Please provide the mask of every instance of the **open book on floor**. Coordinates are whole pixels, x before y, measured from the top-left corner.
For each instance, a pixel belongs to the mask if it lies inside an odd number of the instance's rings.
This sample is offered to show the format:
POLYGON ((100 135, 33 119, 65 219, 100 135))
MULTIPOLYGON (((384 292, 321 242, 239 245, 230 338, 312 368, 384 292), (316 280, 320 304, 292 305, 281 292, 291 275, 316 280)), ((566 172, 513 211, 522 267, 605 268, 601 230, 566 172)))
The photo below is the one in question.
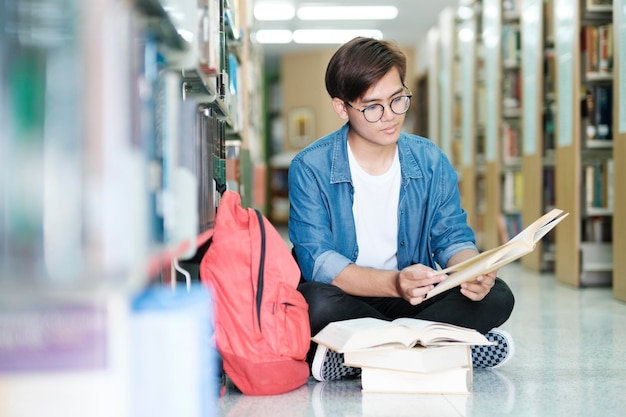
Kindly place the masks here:
POLYGON ((368 367, 423 373, 436 372, 459 367, 472 367, 471 346, 463 344, 455 344, 443 346, 429 347, 416 346, 411 348, 392 346, 348 351, 344 352, 344 365, 361 368, 368 367))
POLYGON ((498 269, 530 253, 535 249, 537 242, 541 239, 569 214, 557 208, 550 211, 532 223, 519 233, 501 246, 483 252, 465 261, 439 271, 440 274, 447 274, 448 278, 440 283, 428 293, 426 298, 430 298, 463 283, 474 279, 478 276, 498 269))
POLYGON ((454 344, 477 345, 492 345, 482 334, 475 330, 443 323, 429 321, 411 318, 400 318, 393 321, 389 321, 373 318, 358 318, 330 323, 312 338, 313 341, 338 352, 344 352, 375 347, 388 346, 397 346, 412 347, 417 345, 426 346, 440 346, 454 344))
POLYGON ((473 371, 471 366, 466 367, 450 369, 438 372, 428 373, 421 373, 364 367, 361 371, 361 383, 363 392, 368 393, 427 394, 467 394, 471 391, 473 380, 473 371))

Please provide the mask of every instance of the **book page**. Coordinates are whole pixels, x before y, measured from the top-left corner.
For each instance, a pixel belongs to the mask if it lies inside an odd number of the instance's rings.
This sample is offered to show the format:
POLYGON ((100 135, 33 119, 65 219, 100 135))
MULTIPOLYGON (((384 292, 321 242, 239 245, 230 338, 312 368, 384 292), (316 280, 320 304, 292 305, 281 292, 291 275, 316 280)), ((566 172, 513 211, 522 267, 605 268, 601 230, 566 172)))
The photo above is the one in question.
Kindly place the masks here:
POLYGON ((395 345, 409 348, 419 344, 423 346, 435 346, 451 344, 463 344, 484 345, 491 344, 484 336, 475 330, 447 324, 411 318, 400 318, 391 322, 374 318, 365 317, 334 322, 330 323, 312 338, 313 341, 338 352, 344 352, 369 348, 395 345))
POLYGON ((415 331, 405 326, 399 326, 388 321, 367 317, 362 318, 333 322, 328 325, 311 339, 315 342, 321 344, 339 352, 350 350, 360 349, 388 344, 397 344, 408 347, 414 346, 417 338, 415 334, 415 331))
POLYGON ((515 242, 480 254, 466 261, 445 269, 438 272, 441 274, 450 274, 446 280, 441 282, 432 290, 427 294, 427 298, 432 297, 456 286, 462 283, 473 279, 480 275, 496 270, 532 251, 535 246, 530 247, 520 242, 515 242))
POLYGON ((553 209, 535 221, 507 242, 499 247, 483 252, 465 261, 437 272, 441 274, 451 274, 446 280, 440 283, 428 293, 426 298, 430 298, 456 286, 473 279, 480 275, 494 271, 518 259, 534 250, 538 241, 542 238, 568 215, 559 209, 553 209))
POLYGON ((413 318, 406 318, 402 317, 404 318, 399 318, 392 321, 393 324, 404 326, 411 328, 415 333, 417 338, 426 327, 437 324, 436 322, 425 320, 413 318))
POLYGON ((533 246, 569 214, 555 208, 538 219, 536 220, 515 236, 506 243, 515 242, 523 242, 534 247, 533 246))
POLYGON ((417 343, 423 346, 437 346, 451 344, 461 344, 486 345, 490 343, 484 336, 475 330, 451 324, 430 321, 413 318, 398 318, 391 323, 402 325, 412 329, 416 335, 417 339, 417 343))

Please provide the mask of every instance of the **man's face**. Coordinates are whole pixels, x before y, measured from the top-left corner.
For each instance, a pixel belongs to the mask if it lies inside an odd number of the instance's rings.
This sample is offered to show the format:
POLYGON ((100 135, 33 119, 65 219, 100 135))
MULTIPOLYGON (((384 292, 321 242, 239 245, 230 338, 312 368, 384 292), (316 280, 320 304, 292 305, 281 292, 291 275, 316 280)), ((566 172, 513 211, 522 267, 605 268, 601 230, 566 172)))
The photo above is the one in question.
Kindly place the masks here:
POLYGON ((398 71, 394 68, 368 89, 361 98, 347 104, 343 103, 343 117, 349 119, 352 128, 354 139, 358 141, 364 140, 373 144, 384 146, 395 144, 399 137, 407 113, 397 114, 397 112, 405 109, 406 95, 410 94, 401 81, 398 71), (391 109, 392 101, 394 107, 391 109))

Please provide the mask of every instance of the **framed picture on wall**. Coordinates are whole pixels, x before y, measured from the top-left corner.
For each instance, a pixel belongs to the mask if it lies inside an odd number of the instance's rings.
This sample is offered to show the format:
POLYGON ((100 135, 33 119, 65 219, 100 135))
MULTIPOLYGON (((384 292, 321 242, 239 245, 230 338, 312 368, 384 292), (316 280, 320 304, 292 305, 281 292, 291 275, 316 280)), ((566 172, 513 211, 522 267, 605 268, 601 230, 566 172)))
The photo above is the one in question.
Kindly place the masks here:
POLYGON ((314 110, 309 107, 299 107, 291 110, 288 114, 288 141, 290 146, 297 149, 303 148, 312 142, 315 138, 315 129, 314 110))

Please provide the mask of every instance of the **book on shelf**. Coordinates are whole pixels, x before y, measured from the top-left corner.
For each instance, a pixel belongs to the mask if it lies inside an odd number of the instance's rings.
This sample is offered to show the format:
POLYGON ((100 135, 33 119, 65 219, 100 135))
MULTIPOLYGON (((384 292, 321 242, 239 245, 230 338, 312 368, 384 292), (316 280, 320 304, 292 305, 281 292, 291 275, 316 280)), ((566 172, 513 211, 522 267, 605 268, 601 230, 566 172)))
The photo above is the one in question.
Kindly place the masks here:
POLYGON ((520 129, 513 124, 506 122, 502 122, 502 138, 503 160, 513 160, 521 156, 521 152, 520 129))
POLYGON ((569 214, 556 207, 536 220, 504 244, 481 253, 465 261, 439 271, 440 274, 445 274, 449 276, 426 295, 430 298, 463 283, 474 279, 478 276, 494 271, 532 252, 535 248, 538 241, 540 240, 569 214))
POLYGON ((611 214, 613 210, 614 193, 613 188, 613 160, 609 159, 604 161, 595 161, 584 167, 585 213, 589 215, 611 214))
POLYGON ((587 74, 597 72, 599 71, 598 30, 598 26, 583 26, 583 35, 581 39, 583 43, 582 45, 585 61, 585 70, 587 74))
POLYGON ((601 25, 598 29, 598 70, 602 73, 612 73, 613 69, 613 32, 612 23, 607 23, 609 24, 601 25))
POLYGON ((592 12, 610 12, 612 9, 612 0, 586 0, 586 10, 592 12))
POLYGON ((388 347, 395 346, 410 348, 418 345, 427 347, 432 346, 442 346, 454 344, 475 345, 492 345, 482 334, 475 330, 449 324, 411 318, 401 318, 390 321, 374 318, 367 317, 333 322, 325 327, 312 338, 313 341, 338 352, 343 352, 384 346, 388 347))
POLYGON ((611 140, 613 135, 612 128, 612 116, 613 108, 612 87, 607 85, 598 85, 587 88, 585 100, 585 105, 582 110, 583 119, 586 119, 586 126, 585 130, 588 147, 598 146, 601 142, 591 142, 595 140, 600 140, 604 141, 611 140))
MULTIPOLYGON (((509 213, 513 213, 521 211, 522 207, 523 191, 523 173, 518 170, 507 169, 503 174, 502 187, 502 210, 509 213)), ((502 160, 506 162, 506 159, 502 160)), ((512 233, 511 237, 514 236, 512 233)))
POLYGON ((520 0, 503 0, 502 3, 502 9, 504 12, 513 13, 519 13, 521 9, 521 4, 520 0))
POLYGON ((362 367, 361 378, 362 391, 365 393, 386 393, 409 394, 469 394, 472 388, 473 376, 473 370, 471 366, 469 367, 460 367, 437 372, 426 373, 410 372, 378 368, 362 367))
POLYGON ((470 345, 461 344, 432 347, 415 346, 411 348, 393 346, 354 350, 344 352, 344 365, 361 368, 379 368, 409 372, 429 373, 442 371, 455 368, 472 366, 471 351, 470 345))
POLYGON ((220 29, 220 19, 223 17, 220 13, 219 0, 209 0, 203 2, 198 11, 199 15, 198 22, 198 34, 197 38, 198 46, 198 59, 200 68, 207 76, 214 76, 219 73, 222 56, 222 50, 220 29))
POLYGON ((502 59, 505 65, 512 67, 516 67, 520 65, 521 33, 519 25, 506 24, 502 28, 502 59))
POLYGON ((587 77, 593 77, 599 74, 608 74, 612 73, 613 67, 613 34, 612 23, 598 25, 588 25, 583 27, 581 40, 582 44, 581 52, 583 53, 584 63, 584 69, 587 77))
POLYGON ((592 139, 608 140, 612 140, 612 121, 613 107, 612 86, 597 86, 594 88, 595 102, 595 137, 592 139))
POLYGON ((501 244, 506 242, 519 233, 523 229, 522 224, 522 216, 520 210, 510 210, 512 211, 500 213, 499 218, 498 230, 499 232, 499 237, 501 244))

